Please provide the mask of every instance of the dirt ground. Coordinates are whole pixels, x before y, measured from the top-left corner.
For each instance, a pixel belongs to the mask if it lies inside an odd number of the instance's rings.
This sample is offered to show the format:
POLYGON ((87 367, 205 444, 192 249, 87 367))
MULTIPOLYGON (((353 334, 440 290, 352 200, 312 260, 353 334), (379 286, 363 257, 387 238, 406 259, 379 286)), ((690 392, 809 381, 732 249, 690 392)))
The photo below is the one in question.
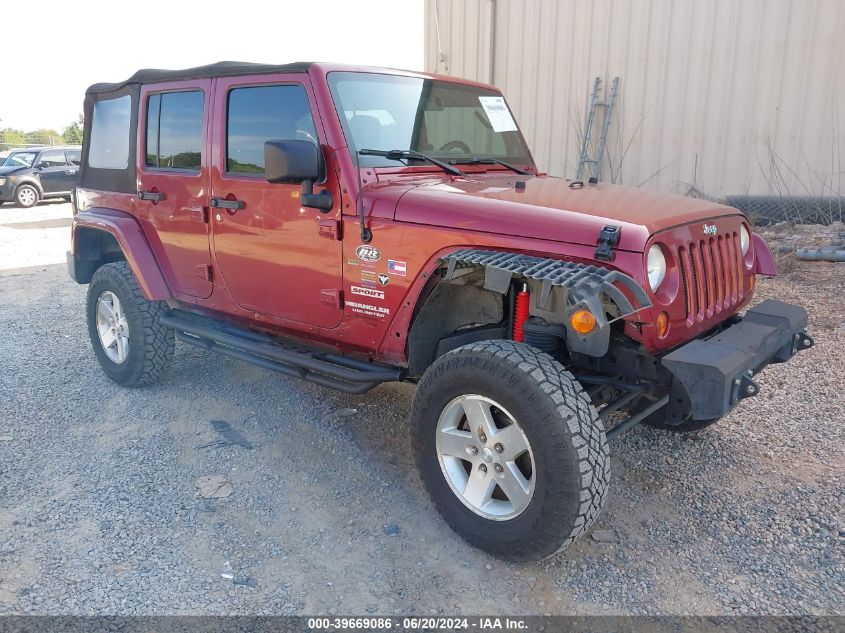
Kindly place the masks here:
POLYGON ((786 275, 758 283, 758 299, 773 297, 807 306, 816 347, 761 375, 762 392, 706 432, 680 436, 639 427, 611 443, 613 477, 608 502, 592 533, 558 556, 538 564, 514 565, 493 559, 463 543, 434 512, 414 469, 406 435, 412 385, 384 385, 363 396, 346 396, 181 345, 171 368, 160 385, 130 391, 112 384, 99 370, 87 337, 83 312, 85 288, 70 281, 64 267, 71 218, 68 204, 46 204, 29 211, 0 207, 0 614, 411 614, 845 614, 845 343, 845 265, 795 262, 786 275))

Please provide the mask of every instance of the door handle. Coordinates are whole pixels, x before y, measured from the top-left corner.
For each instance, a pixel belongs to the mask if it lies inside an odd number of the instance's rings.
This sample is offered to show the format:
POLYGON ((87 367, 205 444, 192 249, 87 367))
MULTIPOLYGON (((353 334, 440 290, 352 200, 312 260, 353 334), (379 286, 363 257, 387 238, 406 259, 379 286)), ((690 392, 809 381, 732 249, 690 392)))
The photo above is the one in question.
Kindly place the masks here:
POLYGON ((74 169, 67 169, 69 170, 65 170, 65 174, 68 175, 72 175, 76 173, 76 170, 74 169))
POLYGON ((244 201, 238 200, 231 200, 224 198, 212 197, 210 200, 210 206, 214 208, 224 208, 228 210, 239 210, 245 207, 244 201))
POLYGON ((157 202, 163 201, 165 199, 165 195, 163 192, 153 191, 138 191, 137 194, 139 199, 142 200, 157 202))

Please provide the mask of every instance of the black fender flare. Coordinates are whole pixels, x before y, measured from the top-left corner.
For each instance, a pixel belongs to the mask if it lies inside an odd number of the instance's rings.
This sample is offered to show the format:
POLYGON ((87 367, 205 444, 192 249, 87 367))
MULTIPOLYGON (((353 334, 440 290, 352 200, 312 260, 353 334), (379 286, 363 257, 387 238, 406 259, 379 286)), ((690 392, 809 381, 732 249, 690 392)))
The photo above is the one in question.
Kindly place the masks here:
POLYGON ((464 249, 452 253, 445 258, 447 265, 445 281, 451 281, 458 270, 468 267, 480 267, 484 269, 484 289, 503 294, 507 293, 515 276, 539 283, 539 292, 535 293, 533 303, 539 309, 544 309, 548 306, 553 289, 560 288, 563 292, 567 318, 574 310, 583 309, 589 310, 596 319, 597 329, 585 337, 567 328, 567 342, 571 350, 585 353, 592 356, 602 356, 606 352, 609 341, 609 323, 603 301, 603 296, 616 306, 618 314, 615 320, 630 316, 652 305, 647 293, 632 277, 619 271, 595 265, 540 257, 517 253, 471 249, 464 249), (620 287, 628 291, 627 295, 620 287))
POLYGON ((633 278, 621 272, 598 266, 513 253, 470 249, 453 252, 446 258, 448 264, 446 280, 452 280, 457 269, 468 266, 482 266, 485 270, 485 289, 505 294, 514 275, 541 282, 540 296, 536 299, 538 307, 546 305, 553 288, 558 287, 565 289, 568 304, 574 311, 579 305, 591 310, 601 327, 607 324, 599 295, 603 292, 619 309, 621 318, 653 305, 647 294, 633 278), (626 288, 633 297, 634 303, 617 287, 617 283, 626 288))
POLYGON ((15 192, 22 185, 26 184, 34 186, 38 192, 40 198, 42 198, 44 194, 43 188, 38 178, 34 176, 30 175, 26 175, 18 178, 15 184, 15 192))

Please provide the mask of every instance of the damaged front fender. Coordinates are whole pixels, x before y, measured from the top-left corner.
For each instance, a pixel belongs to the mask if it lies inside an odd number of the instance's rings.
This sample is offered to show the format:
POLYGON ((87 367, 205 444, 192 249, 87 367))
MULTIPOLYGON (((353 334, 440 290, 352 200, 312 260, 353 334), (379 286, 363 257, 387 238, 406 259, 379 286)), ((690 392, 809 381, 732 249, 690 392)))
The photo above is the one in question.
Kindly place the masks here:
MULTIPOLYGON (((534 294, 533 308, 541 312, 549 308, 553 293, 557 288, 562 294, 567 313, 560 316, 561 322, 576 309, 587 309, 596 317, 597 328, 603 335, 597 340, 607 341, 607 331, 602 331, 612 321, 607 318, 606 300, 614 305, 617 313, 613 318, 623 318, 653 305, 644 289, 631 277, 621 272, 598 266, 512 253, 472 249, 462 249, 451 254, 446 258, 448 266, 445 281, 452 281, 462 268, 479 267, 484 269, 484 289, 503 294, 507 293, 514 277, 532 281, 540 286, 534 294)), ((594 355, 603 355, 606 350, 606 344, 598 346, 591 344, 591 335, 566 338, 570 349, 594 355)))

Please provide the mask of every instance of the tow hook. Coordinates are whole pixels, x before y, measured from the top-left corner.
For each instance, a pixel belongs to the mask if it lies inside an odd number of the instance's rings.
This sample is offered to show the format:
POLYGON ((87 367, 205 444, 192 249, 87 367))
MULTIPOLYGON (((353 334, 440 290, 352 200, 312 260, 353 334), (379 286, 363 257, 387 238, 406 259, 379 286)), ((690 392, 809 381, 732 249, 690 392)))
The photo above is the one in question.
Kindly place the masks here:
POLYGON ((748 397, 756 396, 760 390, 759 384, 752 379, 753 374, 751 370, 748 370, 738 378, 734 380, 734 388, 732 396, 733 403, 748 397))
POLYGON ((794 334, 790 342, 782 347, 774 357, 773 362, 786 362, 799 352, 813 347, 815 341, 804 331, 799 331, 794 334))

